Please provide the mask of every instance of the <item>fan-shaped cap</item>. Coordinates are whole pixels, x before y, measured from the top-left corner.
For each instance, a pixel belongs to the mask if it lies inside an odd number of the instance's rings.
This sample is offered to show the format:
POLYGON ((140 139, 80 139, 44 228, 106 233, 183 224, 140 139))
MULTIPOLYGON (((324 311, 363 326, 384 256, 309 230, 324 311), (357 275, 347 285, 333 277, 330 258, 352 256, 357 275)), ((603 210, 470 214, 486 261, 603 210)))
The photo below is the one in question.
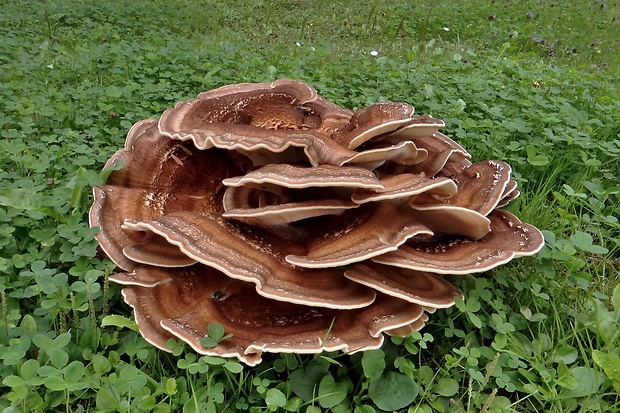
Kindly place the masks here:
POLYGON ((406 337, 410 335, 415 331, 418 331, 422 329, 429 318, 425 312, 419 319, 407 325, 393 329, 387 330, 384 333, 391 336, 406 337))
POLYGON ((450 176, 459 172, 470 164, 468 160, 471 156, 464 148, 440 132, 436 132, 432 135, 423 137, 413 137, 412 140, 416 147, 423 149, 428 153, 425 161, 416 165, 411 169, 410 173, 422 173, 429 178, 437 175, 441 171, 443 176, 450 176))
POLYGON ((439 197, 426 194, 417 197, 411 202, 414 208, 441 204, 450 205, 466 208, 477 212, 485 216, 495 209, 497 205, 505 195, 505 190, 510 180, 511 169, 509 165, 500 161, 486 161, 473 164, 451 178, 457 185, 458 189, 453 195, 446 197, 439 197))
MULTIPOLYGON (((184 254, 182 250, 177 246, 169 243, 164 238, 152 233, 143 231, 139 231, 142 238, 141 242, 131 243, 123 248, 123 253, 126 257, 130 257, 134 262, 143 263, 147 262, 151 265, 162 267, 182 267, 195 264, 197 261, 184 254)), ((136 231, 123 231, 126 233, 135 233, 136 231)))
POLYGON ((105 168, 110 168, 122 164, 122 168, 111 173, 105 185, 93 188, 94 201, 89 213, 90 226, 101 228, 96 237, 105 253, 122 269, 129 270, 136 265, 123 254, 123 248, 133 244, 140 244, 144 239, 144 233, 123 231, 121 227, 126 218, 142 221, 160 217, 167 213, 186 210, 218 212, 222 210, 221 199, 224 189, 221 181, 227 177, 241 174, 240 165, 245 160, 233 159, 230 154, 214 150, 202 152, 184 143, 171 140, 158 132, 156 120, 145 120, 134 125, 129 132, 124 149, 116 153, 106 164, 105 168))
MULTIPOLYGON (((345 279, 337 268, 328 268, 320 270, 308 270, 288 265, 284 259, 286 255, 303 253, 304 247, 292 241, 288 234, 277 235, 212 215, 203 215, 188 211, 166 215, 160 218, 142 222, 127 220, 123 226, 126 230, 146 231, 160 236, 179 248, 185 255, 199 262, 223 272, 232 278, 254 283, 258 292, 267 298, 312 306, 323 306, 329 308, 356 308, 369 305, 376 297, 372 290, 345 279)), ((146 254, 134 255, 129 247, 123 251, 130 258, 152 266, 158 260, 144 259, 146 254)))
POLYGON ((409 199, 413 196, 426 192, 445 197, 450 195, 454 195, 457 191, 457 186, 454 181, 448 178, 442 177, 430 179, 420 175, 402 173, 397 175, 384 176, 380 181, 382 188, 378 189, 359 189, 352 195, 351 199, 358 204, 390 200, 409 199))
POLYGON ((132 282, 143 277, 149 281, 156 277, 165 280, 152 287, 133 285, 123 290, 124 300, 134 308, 140 331, 147 341, 164 350, 166 341, 172 337, 185 341, 199 353, 227 357, 237 357, 249 366, 261 362, 261 352, 318 353, 322 351, 344 350, 349 352, 380 347, 383 341, 381 332, 409 325, 424 315, 422 307, 399 299, 380 294, 374 302, 367 307, 354 310, 343 310, 302 306, 268 299, 257 294, 251 284, 228 278, 213 268, 198 265, 179 269, 139 267, 127 278, 132 282), (208 334, 207 327, 211 322, 223 325, 225 333, 233 335, 212 348, 205 348, 199 341, 208 334))
MULTIPOLYGON (((282 79, 271 83, 248 83, 226 86, 210 91, 199 94, 197 98, 178 103, 174 109, 166 110, 160 119, 160 130, 164 133, 202 129, 213 123, 221 123, 251 125, 267 129, 286 129, 290 130, 313 129, 320 125, 321 120, 320 113, 308 110, 304 105, 319 98, 315 89, 305 83, 289 79, 282 79)), ((337 110, 335 105, 330 105, 328 109, 337 110)))
POLYGON ((334 137, 339 144, 349 149, 355 149, 365 142, 377 136, 392 132, 403 126, 411 123, 411 118, 414 112, 414 108, 406 103, 380 102, 382 103, 376 103, 365 109, 359 109, 354 113, 345 129, 334 137))
POLYGON ((356 264, 345 272, 345 276, 352 280, 368 286, 384 293, 425 307, 446 308, 454 305, 454 296, 462 296, 461 292, 449 282, 430 273, 395 267, 391 267, 369 261, 356 264))
POLYGON ((239 177, 230 178, 223 180, 224 185, 236 187, 249 184, 258 184, 269 183, 290 188, 327 187, 337 187, 370 188, 381 189, 382 185, 374 173, 365 168, 350 166, 339 167, 331 165, 320 165, 315 167, 287 164, 273 164, 264 166, 239 177))
POLYGON ((483 215, 470 209, 451 205, 447 205, 440 203, 435 204, 417 205, 412 203, 412 207, 422 223, 432 230, 435 235, 444 235, 448 234, 460 236, 475 240, 483 237, 491 230, 489 219, 483 215))
POLYGON ((349 166, 338 167, 331 165, 323 165, 313 167, 285 164, 266 165, 239 177, 226 179, 222 182, 229 187, 225 192, 223 203, 225 212, 222 216, 262 225, 278 225, 318 216, 339 214, 345 210, 358 207, 350 198, 351 191, 357 188, 382 188, 382 185, 373 172, 365 168, 349 166))
POLYGON ((502 207, 505 206, 520 195, 520 191, 516 189, 518 185, 514 179, 511 179, 505 189, 501 199, 497 205, 497 209, 502 207))
POLYGON ((264 184, 259 188, 250 186, 236 187, 228 187, 224 195, 223 202, 225 212, 222 216, 255 225, 265 226, 280 225, 324 215, 338 215, 347 209, 356 208, 358 205, 349 199, 343 199, 338 197, 336 192, 323 189, 322 191, 302 191, 318 195, 314 197, 302 196, 298 193, 295 197, 295 192, 275 185, 264 184))
POLYGON ((361 206, 357 209, 346 212, 329 223, 320 226, 306 243, 307 251, 306 255, 292 254, 286 255, 286 261, 296 266, 310 268, 322 268, 339 266, 361 261, 394 250, 408 239, 414 236, 429 236, 433 233, 420 222, 414 214, 400 213, 396 207, 387 203, 374 203, 361 206))
POLYGON ((378 263, 421 271, 428 271, 440 274, 464 274, 484 272, 506 263, 516 257, 532 255, 539 251, 545 243, 541 232, 531 225, 523 223, 511 213, 501 210, 496 210, 489 215, 491 226, 491 231, 481 239, 473 241, 462 238, 435 238, 417 239, 399 247, 397 251, 390 252, 371 259, 378 263))
POLYGON ((436 119, 429 115, 415 116, 403 126, 388 135, 386 138, 392 141, 397 140, 432 137, 439 129, 445 127, 444 121, 436 119))

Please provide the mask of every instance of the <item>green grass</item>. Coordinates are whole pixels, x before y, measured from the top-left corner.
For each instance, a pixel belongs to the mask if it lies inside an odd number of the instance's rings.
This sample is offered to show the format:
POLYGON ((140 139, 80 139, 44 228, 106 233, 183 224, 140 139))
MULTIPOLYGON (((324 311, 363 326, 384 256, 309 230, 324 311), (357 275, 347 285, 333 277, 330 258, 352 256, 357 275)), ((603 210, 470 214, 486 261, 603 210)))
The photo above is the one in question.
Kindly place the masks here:
POLYGON ((98 411, 297 411, 376 412, 378 387, 394 371, 413 379, 418 389, 409 412, 620 412, 620 287, 620 162, 619 16, 620 4, 612 1, 568 2, 465 1, 416 3, 287 1, 209 2, 203 1, 31 2, 5 0, 0 7, 0 409, 5 412, 98 411), (289 76, 312 83, 326 98, 352 109, 383 100, 404 101, 447 122, 444 132, 470 150, 475 160, 500 159, 511 164, 522 193, 509 209, 545 231, 547 244, 538 256, 519 260, 481 277, 448 277, 466 293, 465 301, 433 315, 422 333, 387 342, 381 350, 351 355, 330 353, 316 356, 268 355, 256 369, 212 357, 200 357, 179 345, 172 355, 156 350, 138 335, 118 287, 106 281, 115 266, 96 255, 95 230, 89 229, 85 215, 91 203, 90 188, 101 183, 100 167, 122 145, 128 128, 139 119, 156 116, 176 102, 227 83, 267 81, 289 76))

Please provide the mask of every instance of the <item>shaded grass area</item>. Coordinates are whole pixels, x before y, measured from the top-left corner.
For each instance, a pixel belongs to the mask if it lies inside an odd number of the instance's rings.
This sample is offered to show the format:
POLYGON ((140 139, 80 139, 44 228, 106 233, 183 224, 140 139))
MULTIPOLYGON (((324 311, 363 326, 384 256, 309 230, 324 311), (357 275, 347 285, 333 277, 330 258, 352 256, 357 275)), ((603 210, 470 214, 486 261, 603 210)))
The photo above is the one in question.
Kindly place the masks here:
POLYGON ((379 377, 393 371, 414 380, 419 390, 410 412, 511 412, 620 411, 620 356, 617 351, 620 310, 619 272, 620 230, 619 164, 620 120, 617 75, 618 6, 616 2, 443 2, 408 4, 300 1, 221 3, 190 1, 168 2, 4 2, 0 7, 0 243, 0 288, 2 308, 0 323, 0 408, 8 411, 205 411, 279 410, 312 412, 321 410, 369 412, 379 410, 368 386, 379 377), (523 194, 509 209, 545 231, 547 245, 537 257, 518 261, 482 277, 449 277, 465 291, 467 300, 434 315, 426 329, 408 338, 389 340, 381 350, 353 355, 331 354, 315 356, 266 355, 264 364, 250 370, 233 361, 198 356, 178 345, 173 356, 153 349, 134 330, 130 309, 122 303, 118 288, 106 281, 114 265, 96 258, 96 243, 84 217, 90 203, 90 187, 102 183, 101 166, 121 146, 129 126, 199 92, 230 83, 267 81, 290 76, 312 83, 326 98, 353 109, 384 100, 405 101, 446 121, 445 133, 466 147, 476 160, 499 158, 511 164, 523 194))

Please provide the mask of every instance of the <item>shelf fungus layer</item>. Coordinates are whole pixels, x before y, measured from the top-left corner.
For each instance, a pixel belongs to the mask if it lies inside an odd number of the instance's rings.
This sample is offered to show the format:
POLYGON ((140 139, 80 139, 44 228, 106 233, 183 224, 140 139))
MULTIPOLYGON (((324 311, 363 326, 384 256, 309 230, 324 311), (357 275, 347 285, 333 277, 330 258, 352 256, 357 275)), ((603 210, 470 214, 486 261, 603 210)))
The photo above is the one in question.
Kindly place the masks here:
POLYGON ((427 115, 414 115, 414 108, 406 103, 381 102, 353 112, 328 101, 305 82, 282 78, 272 83, 230 85, 203 93, 164 112, 159 120, 149 119, 138 122, 129 131, 124 148, 113 155, 104 167, 109 173, 106 183, 94 188, 94 201, 89 214, 90 225, 100 229, 97 238, 103 251, 121 269, 109 279, 125 286, 122 297, 134 310, 140 331, 147 341, 164 350, 169 339, 183 340, 199 353, 237 358, 250 366, 259 363, 264 352, 314 353, 338 350, 349 352, 379 348, 385 335, 408 335, 421 328, 436 309, 450 307, 461 292, 440 275, 478 273, 506 263, 516 257, 535 254, 543 245, 542 232, 501 208, 520 195, 509 164, 499 161, 473 162, 468 151, 439 131, 445 122, 427 115), (223 325, 226 337, 213 346, 202 346, 210 323, 223 325))

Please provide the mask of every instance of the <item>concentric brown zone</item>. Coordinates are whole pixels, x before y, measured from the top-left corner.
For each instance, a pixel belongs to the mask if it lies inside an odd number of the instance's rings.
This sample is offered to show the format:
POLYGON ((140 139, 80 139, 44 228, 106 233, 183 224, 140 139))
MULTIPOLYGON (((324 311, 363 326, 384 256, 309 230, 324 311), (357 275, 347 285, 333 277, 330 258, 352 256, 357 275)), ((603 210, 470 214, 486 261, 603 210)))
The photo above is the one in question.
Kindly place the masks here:
POLYGON ((382 177, 380 181, 383 188, 379 189, 372 189, 360 188, 352 195, 351 199, 355 202, 361 204, 368 202, 372 202, 402 199, 403 202, 413 196, 423 193, 429 193, 444 197, 456 194, 457 188, 456 184, 450 179, 444 177, 434 178, 428 178, 418 175, 402 173, 397 175, 390 175, 382 177))
POLYGON ((232 157, 226 152, 218 150, 198 151, 189 144, 171 140, 157 132, 157 121, 147 120, 138 123, 132 128, 128 136, 125 149, 116 153, 107 163, 107 167, 123 161, 123 167, 111 173, 106 184, 94 188, 94 202, 89 214, 90 225, 100 227, 100 232, 96 236, 102 248, 115 263, 124 269, 131 269, 134 265, 121 253, 125 246, 145 241, 143 234, 122 231, 121 226, 125 219, 147 220, 157 218, 169 213, 186 210, 218 212, 222 211, 222 197, 225 188, 221 181, 228 176, 242 174, 241 166, 248 161, 233 152, 232 157))
POLYGON ((429 318, 425 312, 419 319, 407 325, 393 329, 384 331, 384 333, 390 336, 406 337, 410 335, 415 331, 418 331, 422 329, 429 318))
POLYGON ((432 177, 439 174, 448 177, 455 175, 472 164, 468 160, 471 156, 464 148, 440 132, 436 132, 431 135, 420 137, 413 137, 411 140, 417 147, 428 152, 428 155, 425 161, 412 167, 409 172, 423 174, 427 177, 432 177))
POLYGON ((144 222, 125 221, 124 229, 151 232, 165 238, 170 243, 178 247, 189 257, 223 272, 230 277, 254 283, 260 294, 275 300, 285 301, 312 306, 323 306, 331 308, 358 308, 370 304, 375 296, 373 290, 348 280, 342 276, 341 270, 334 268, 312 270, 296 267, 287 263, 284 257, 288 255, 299 255, 305 253, 305 247, 293 239, 294 235, 289 228, 274 228, 270 231, 225 219, 216 214, 199 214, 189 211, 184 211, 166 215, 160 218, 144 222))
POLYGON ((515 257, 532 255, 539 251, 544 244, 544 239, 539 230, 528 224, 523 223, 513 215, 506 211, 496 210, 487 216, 491 223, 491 231, 481 239, 474 241, 456 237, 433 237, 424 239, 416 238, 403 245, 396 251, 390 252, 372 259, 378 263, 421 271, 428 271, 440 274, 466 274, 486 271, 506 263, 515 257))
POLYGON ((125 148, 114 155, 105 166, 107 167, 122 161, 122 168, 111 173, 106 184, 119 187, 143 189, 161 193, 170 193, 170 196, 181 194, 214 194, 222 189, 222 179, 244 173, 251 165, 248 160, 232 152, 216 150, 206 152, 197 150, 191 143, 172 140, 158 131, 157 121, 150 119, 136 123, 129 132, 125 148))
POLYGON ((485 161, 472 164, 457 175, 450 177, 457 185, 458 189, 454 194, 448 197, 440 197, 431 195, 427 193, 420 195, 413 199, 412 204, 415 207, 437 205, 451 205, 469 209, 477 212, 485 216, 489 214, 497 205, 504 196, 506 188, 510 181, 511 170, 510 166, 503 162, 499 161, 485 161))
POLYGON ((228 178, 223 181, 224 185, 236 187, 244 185, 258 186, 267 183, 289 188, 332 187, 370 188, 381 189, 383 186, 373 172, 365 168, 350 166, 339 167, 332 165, 321 165, 314 167, 282 163, 278 164, 267 165, 249 172, 242 176, 228 178))
POLYGON ((316 129, 321 123, 320 115, 303 106, 304 103, 317 99, 316 91, 310 86, 301 82, 293 81, 281 81, 272 83, 230 85, 213 91, 201 93, 197 99, 178 103, 175 108, 179 116, 172 111, 167 111, 162 117, 162 124, 164 130, 170 128, 178 130, 203 129, 207 124, 219 122, 233 124, 253 125, 269 129, 316 129))
POLYGON ((474 240, 480 239, 491 231, 489 219, 483 215, 470 209, 456 206, 443 204, 439 203, 434 205, 417 205, 412 202, 411 207, 419 218, 420 222, 432 230, 435 235, 440 236, 452 235, 459 236, 474 240))
POLYGON ((424 306, 436 308, 446 308, 454 305, 454 296, 462 296, 462 294, 455 286, 441 278, 430 273, 382 265, 371 261, 356 264, 345 271, 344 275, 351 280, 361 283, 389 295, 424 306))
MULTIPOLYGON (((357 136, 362 133, 369 138, 385 129, 385 125, 377 121, 374 116, 362 116, 362 120, 351 121, 351 112, 329 102, 317 95, 315 90, 308 85, 298 81, 283 79, 272 84, 240 85, 202 94, 196 99, 178 103, 174 108, 165 111, 159 121, 159 130, 165 135, 177 140, 191 140, 197 148, 202 150, 214 147, 237 151, 251 158, 255 165, 283 162, 308 162, 314 166, 325 164, 341 166, 347 163, 372 163, 377 166, 388 158, 397 158, 396 162, 408 164, 418 157, 414 145, 404 142, 388 147, 377 148, 361 154, 337 143, 333 138, 350 132, 357 136)), ((398 108, 405 107, 412 112, 413 108, 406 104, 385 103, 374 105, 370 111, 398 119, 404 116, 398 108)))
POLYGON ((132 286, 122 291, 126 301, 135 309, 136 317, 141 332, 147 340, 160 348, 165 349, 165 342, 171 335, 187 342, 200 353, 227 357, 235 356, 251 366, 260 362, 262 351, 280 352, 317 353, 323 350, 334 350, 341 349, 347 351, 379 347, 383 339, 380 332, 411 324, 423 315, 422 307, 380 294, 375 302, 366 308, 355 310, 341 310, 321 308, 312 308, 267 299, 257 294, 251 284, 229 278, 211 268, 199 265, 180 269, 166 269, 147 267, 138 267, 130 278, 133 283, 144 273, 150 282, 158 272, 161 279, 171 279, 153 287, 132 286), (225 333, 234 335, 211 349, 204 348, 199 341, 208 334, 208 323, 219 323, 224 327, 225 333))
POLYGON ((375 139, 386 139, 390 141, 396 141, 408 139, 429 137, 445 126, 445 124, 442 120, 436 119, 429 115, 425 115, 419 116, 412 117, 410 121, 393 132, 378 138, 372 138, 375 139))
POLYGON ((394 206, 387 203, 369 203, 355 209, 346 211, 340 216, 326 220, 314 230, 312 236, 306 242, 307 253, 303 256, 296 254, 289 254, 286 258, 287 262, 301 267, 314 268, 321 268, 339 266, 361 261, 394 250, 408 239, 415 236, 429 236, 433 233, 417 219, 414 214, 404 213, 394 206))
POLYGON ((351 194, 357 188, 382 188, 381 184, 372 171, 364 168, 348 166, 338 167, 331 165, 322 165, 314 167, 286 164, 278 164, 261 167, 243 176, 225 179, 224 184, 228 186, 223 199, 224 216, 255 225, 278 225, 318 216, 339 214, 346 209, 356 208, 357 204, 351 201, 351 194))
POLYGON ((346 209, 355 208, 359 206, 349 199, 341 198, 337 192, 328 188, 294 190, 264 183, 260 188, 248 186, 238 187, 228 187, 224 195, 223 204, 225 212, 222 216, 228 218, 232 218, 252 225, 265 226, 281 225, 309 218, 326 215, 334 215, 342 213, 346 209))
MULTIPOLYGON (((241 122, 250 122, 259 125, 266 123, 256 121, 261 118, 276 117, 292 118, 294 122, 283 122, 277 119, 271 124, 278 125, 299 125, 299 119, 307 120, 300 125, 306 128, 313 127, 322 134, 330 136, 344 128, 348 124, 353 112, 337 105, 319 96, 314 88, 306 83, 291 79, 280 79, 270 83, 245 83, 225 86, 209 91, 200 93, 196 99, 190 102, 202 101, 205 112, 197 115, 210 122, 228 122, 224 117, 231 119, 239 118, 241 122), (272 105, 268 103, 275 98, 280 101, 280 105, 272 105), (292 107, 282 109, 281 103, 292 107), (316 127, 317 119, 320 119, 320 124, 316 127), (231 107, 224 107, 225 103, 231 107), (224 103, 221 99, 227 99, 224 103), (239 115, 234 114, 239 111, 239 115)), ((187 122, 191 122, 192 110, 189 106, 165 121, 166 125, 165 129, 174 130, 185 127, 180 123, 187 117, 187 122)))
POLYGON ((336 142, 346 148, 351 149, 355 149, 365 142, 377 136, 392 132, 405 125, 411 123, 411 118, 414 112, 414 108, 406 103, 380 102, 382 103, 376 103, 364 109, 360 109, 354 112, 350 120, 344 129, 333 137, 336 142))

